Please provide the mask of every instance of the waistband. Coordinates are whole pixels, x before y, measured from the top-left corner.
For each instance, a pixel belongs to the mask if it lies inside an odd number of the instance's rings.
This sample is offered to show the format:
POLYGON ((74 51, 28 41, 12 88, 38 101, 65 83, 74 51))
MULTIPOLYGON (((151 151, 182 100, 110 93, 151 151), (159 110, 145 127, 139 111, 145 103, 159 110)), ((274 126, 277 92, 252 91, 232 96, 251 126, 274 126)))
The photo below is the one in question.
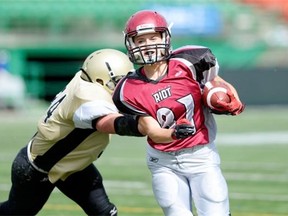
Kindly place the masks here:
POLYGON ((31 153, 31 148, 33 141, 34 140, 30 140, 27 146, 27 154, 30 164, 38 171, 45 174, 48 174, 48 172, 40 168, 36 165, 35 164, 33 161, 33 159, 31 153))
POLYGON ((180 149, 175 151, 162 151, 155 149, 148 144, 147 145, 148 150, 152 151, 153 153, 153 151, 158 153, 167 154, 175 156, 180 155, 187 153, 192 153, 198 150, 203 148, 204 147, 209 147, 214 144, 213 143, 210 143, 206 144, 201 144, 193 146, 194 147, 180 149))

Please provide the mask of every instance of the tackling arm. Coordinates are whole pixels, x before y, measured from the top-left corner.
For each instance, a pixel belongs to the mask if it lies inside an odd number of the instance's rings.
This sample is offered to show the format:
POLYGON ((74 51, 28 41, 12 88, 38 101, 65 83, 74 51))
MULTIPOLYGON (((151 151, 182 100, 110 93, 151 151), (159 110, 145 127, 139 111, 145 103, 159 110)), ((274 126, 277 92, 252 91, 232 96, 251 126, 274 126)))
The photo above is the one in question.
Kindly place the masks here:
POLYGON ((99 132, 105 133, 122 135, 129 136, 145 136, 139 132, 138 127, 138 119, 130 115, 124 115, 117 113, 113 113, 115 114, 109 114, 97 119, 95 127, 99 132))

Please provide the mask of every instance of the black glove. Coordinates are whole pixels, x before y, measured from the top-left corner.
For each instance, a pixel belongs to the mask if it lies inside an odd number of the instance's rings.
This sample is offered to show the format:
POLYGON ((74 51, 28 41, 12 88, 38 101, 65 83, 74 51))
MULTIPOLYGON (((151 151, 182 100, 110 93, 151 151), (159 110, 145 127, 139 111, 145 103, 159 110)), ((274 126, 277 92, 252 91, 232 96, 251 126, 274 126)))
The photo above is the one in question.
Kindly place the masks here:
POLYGON ((191 123, 186 119, 181 119, 176 122, 176 126, 175 126, 174 130, 171 135, 172 139, 174 139, 174 140, 186 138, 195 134, 195 127, 191 125, 191 123))

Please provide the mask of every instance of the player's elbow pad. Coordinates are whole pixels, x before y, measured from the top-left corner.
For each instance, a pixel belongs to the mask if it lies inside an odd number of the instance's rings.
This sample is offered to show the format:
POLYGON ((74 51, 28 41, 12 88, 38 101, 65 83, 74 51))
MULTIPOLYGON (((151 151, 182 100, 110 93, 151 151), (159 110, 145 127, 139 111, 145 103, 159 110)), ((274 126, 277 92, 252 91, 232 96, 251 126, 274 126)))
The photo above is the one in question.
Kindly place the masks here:
POLYGON ((145 136, 141 134, 138 129, 138 118, 137 118, 134 116, 129 115, 125 115, 123 116, 117 117, 114 122, 114 126, 116 134, 123 136, 145 136))

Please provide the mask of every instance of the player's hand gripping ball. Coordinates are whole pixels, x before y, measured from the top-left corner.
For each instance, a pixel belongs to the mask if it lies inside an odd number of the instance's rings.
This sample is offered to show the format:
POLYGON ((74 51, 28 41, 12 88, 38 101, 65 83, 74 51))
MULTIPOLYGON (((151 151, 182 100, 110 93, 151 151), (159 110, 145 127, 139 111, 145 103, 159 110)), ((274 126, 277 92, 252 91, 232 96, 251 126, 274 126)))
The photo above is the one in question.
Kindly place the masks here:
POLYGON ((217 114, 224 114, 237 115, 241 113, 244 110, 245 106, 239 101, 235 98, 235 96, 230 89, 224 82, 218 81, 210 81, 205 84, 202 95, 202 98, 205 105, 210 108, 211 112, 217 114))
POLYGON ((219 81, 209 81, 211 82, 207 82, 204 87, 202 97, 204 104, 212 110, 214 110, 223 111, 221 103, 218 102, 222 101, 228 103, 230 102, 230 98, 228 94, 229 87, 224 83, 219 81))

